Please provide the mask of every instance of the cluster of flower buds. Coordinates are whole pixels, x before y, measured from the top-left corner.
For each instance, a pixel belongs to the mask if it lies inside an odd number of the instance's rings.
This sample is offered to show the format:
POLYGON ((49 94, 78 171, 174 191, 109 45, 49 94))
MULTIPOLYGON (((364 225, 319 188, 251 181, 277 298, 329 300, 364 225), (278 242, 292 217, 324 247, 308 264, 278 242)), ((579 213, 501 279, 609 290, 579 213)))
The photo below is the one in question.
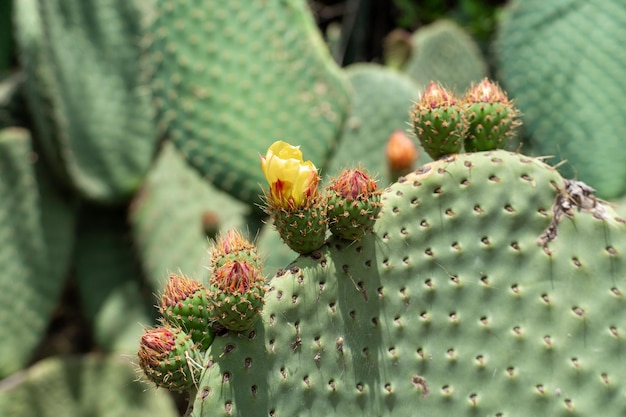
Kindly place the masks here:
POLYGON ((324 193, 319 190, 320 177, 317 169, 311 161, 304 161, 300 148, 282 141, 278 141, 271 145, 265 156, 261 156, 261 167, 269 185, 269 190, 265 191, 266 212, 270 215, 282 239, 290 248, 299 253, 306 253, 319 249, 325 242, 327 230, 344 239, 358 240, 371 230, 374 222, 380 210, 380 193, 375 182, 364 169, 351 169, 343 171, 338 178, 334 179, 324 193))
POLYGON ((486 78, 468 89, 463 98, 459 100, 438 83, 431 81, 419 100, 415 105, 411 113, 414 131, 425 151, 434 159, 461 152, 463 146, 467 152, 486 151, 504 147, 507 139, 511 137, 520 123, 519 112, 498 85, 486 78))
POLYGON ((217 335, 229 331, 243 331, 251 328, 259 317, 264 304, 265 280, 255 245, 251 243, 237 230, 230 230, 217 238, 212 247, 210 270, 211 274, 210 282, 208 287, 181 274, 170 274, 166 287, 160 298, 159 309, 163 319, 160 327, 146 330, 141 339, 138 353, 140 366, 147 378, 158 386, 177 391, 183 391, 195 385, 203 368, 203 356, 217 335))

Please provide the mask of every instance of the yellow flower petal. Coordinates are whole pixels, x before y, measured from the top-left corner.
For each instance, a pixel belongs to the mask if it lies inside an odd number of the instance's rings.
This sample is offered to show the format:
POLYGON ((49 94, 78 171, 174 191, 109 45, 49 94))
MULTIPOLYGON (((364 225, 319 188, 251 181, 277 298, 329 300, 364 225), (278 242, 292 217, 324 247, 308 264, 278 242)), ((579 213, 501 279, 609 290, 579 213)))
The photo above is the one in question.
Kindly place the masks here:
POLYGON ((273 204, 288 208, 298 208, 317 191, 317 185, 319 178, 317 170, 311 161, 303 161, 301 152, 299 148, 282 141, 278 141, 270 146, 265 157, 260 156, 262 170, 270 186, 270 199, 273 204))

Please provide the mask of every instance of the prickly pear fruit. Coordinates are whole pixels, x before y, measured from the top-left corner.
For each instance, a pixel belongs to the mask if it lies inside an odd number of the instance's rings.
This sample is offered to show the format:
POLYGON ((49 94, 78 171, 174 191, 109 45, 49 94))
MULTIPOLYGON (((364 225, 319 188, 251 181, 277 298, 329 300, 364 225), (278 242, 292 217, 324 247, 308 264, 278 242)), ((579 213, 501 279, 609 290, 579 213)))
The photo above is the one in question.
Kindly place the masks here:
POLYGON ((328 215, 330 231, 337 236, 347 240, 359 240, 367 233, 371 231, 382 206, 380 202, 380 193, 375 182, 364 169, 346 169, 337 178, 333 180, 328 188, 328 215))
POLYGON ((241 331, 248 329, 253 325, 259 316, 264 303, 265 288, 265 280, 260 270, 250 263, 242 260, 227 260, 223 265, 215 270, 211 278, 211 288, 210 292, 212 316, 228 330, 241 331))
POLYGON ((202 369, 202 356, 189 335, 179 328, 166 326, 146 330, 141 338, 138 353, 139 365, 148 379, 158 386, 174 391, 183 391, 190 388, 197 383, 202 369))
POLYGON ((215 333, 212 324, 213 321, 210 316, 209 299, 207 291, 204 285, 185 276, 171 273, 160 301, 160 312, 166 322, 170 323, 171 325, 180 327, 191 336, 192 340, 197 344, 200 350, 204 351, 209 347, 215 337, 215 333))
POLYGON ((401 130, 396 130, 389 137, 386 148, 386 158, 389 174, 393 181, 397 181, 399 177, 407 174, 414 169, 415 162, 419 157, 419 153, 412 139, 405 133, 401 130))
POLYGON ((226 233, 219 235, 212 246, 211 255, 211 269, 214 271, 225 264, 229 260, 243 260, 251 264, 257 268, 260 268, 260 259, 258 255, 256 246, 244 237, 242 232, 236 229, 229 229, 226 233))
POLYGON ((481 82, 471 87, 466 93, 462 101, 464 106, 468 129, 464 143, 466 152, 486 151, 505 147, 507 139, 513 135, 517 127, 521 124, 519 120, 519 112, 503 90, 496 84, 485 78, 481 82))
POLYGON ((438 83, 432 81, 414 106, 411 116, 415 133, 425 151, 435 160, 447 155, 458 153, 462 150, 464 136, 467 129, 463 114, 463 109, 456 98, 438 83))
POLYGON ((261 168, 271 188, 265 194, 266 205, 265 210, 272 218, 275 226, 284 242, 293 250, 302 254, 318 249, 324 244, 327 227, 327 223, 325 207, 325 197, 318 192, 318 184, 320 179, 317 169, 311 161, 303 161, 302 154, 298 146, 293 146, 285 142, 277 141, 268 149, 265 157, 261 157, 261 168))

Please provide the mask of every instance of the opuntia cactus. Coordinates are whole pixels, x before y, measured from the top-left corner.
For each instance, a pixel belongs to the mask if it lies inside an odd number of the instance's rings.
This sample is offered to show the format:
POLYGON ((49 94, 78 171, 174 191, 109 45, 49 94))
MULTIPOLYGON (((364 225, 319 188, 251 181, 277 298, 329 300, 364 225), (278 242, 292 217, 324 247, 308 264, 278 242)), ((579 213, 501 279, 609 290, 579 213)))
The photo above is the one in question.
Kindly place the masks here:
POLYGON ((383 416, 505 416, 552 415, 575 410, 582 415, 622 416, 626 407, 614 393, 623 390, 625 376, 619 353, 624 347, 619 324, 626 318, 623 294, 625 283, 626 222, 593 195, 588 187, 562 179, 555 169, 534 158, 500 151, 453 155, 424 166, 392 185, 382 196, 383 208, 372 232, 356 243, 332 237, 317 253, 301 257, 272 279, 262 317, 250 331, 218 338, 206 353, 210 366, 204 371, 191 416, 298 415, 329 415, 372 414, 383 416))

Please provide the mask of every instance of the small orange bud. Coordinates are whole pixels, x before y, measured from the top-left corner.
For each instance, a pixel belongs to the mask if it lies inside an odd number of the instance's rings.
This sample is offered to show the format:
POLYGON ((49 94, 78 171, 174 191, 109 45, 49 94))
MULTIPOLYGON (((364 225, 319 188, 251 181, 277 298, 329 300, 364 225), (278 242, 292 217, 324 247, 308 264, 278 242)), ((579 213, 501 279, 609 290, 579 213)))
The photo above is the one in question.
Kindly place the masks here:
POLYGON ((387 142, 386 151, 387 164, 391 172, 405 173, 413 169, 414 163, 419 157, 419 153, 412 139, 401 130, 397 130, 392 133, 387 142))

